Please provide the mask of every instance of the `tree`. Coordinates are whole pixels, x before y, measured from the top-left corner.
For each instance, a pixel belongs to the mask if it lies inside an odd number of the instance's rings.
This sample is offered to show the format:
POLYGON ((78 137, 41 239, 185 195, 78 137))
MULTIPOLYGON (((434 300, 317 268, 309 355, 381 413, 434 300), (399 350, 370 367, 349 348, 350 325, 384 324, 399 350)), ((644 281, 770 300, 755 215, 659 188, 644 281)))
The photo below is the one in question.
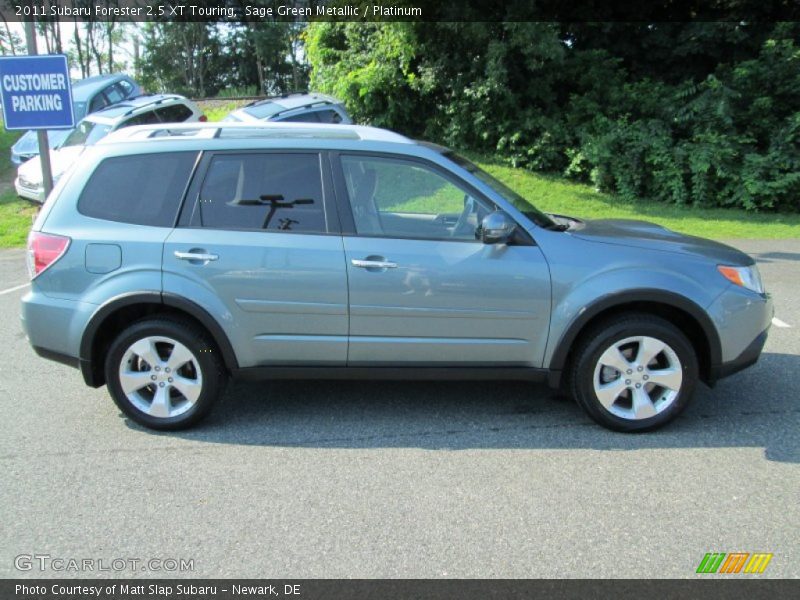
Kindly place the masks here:
POLYGON ((3 16, 3 28, 0 32, 0 54, 5 55, 17 55, 18 53, 23 54, 25 51, 23 40, 16 33, 12 32, 6 19, 3 16))
MULTIPOLYGON (((800 23, 733 22, 599 23, 464 22, 359 24, 315 22, 307 28, 306 39, 312 86, 340 97, 357 119, 476 152, 497 154, 513 164, 539 170, 564 173, 630 199, 645 197, 679 204, 733 206, 756 210, 800 210, 800 23)), ((511 11, 516 4, 511 0, 503 9, 511 11)))

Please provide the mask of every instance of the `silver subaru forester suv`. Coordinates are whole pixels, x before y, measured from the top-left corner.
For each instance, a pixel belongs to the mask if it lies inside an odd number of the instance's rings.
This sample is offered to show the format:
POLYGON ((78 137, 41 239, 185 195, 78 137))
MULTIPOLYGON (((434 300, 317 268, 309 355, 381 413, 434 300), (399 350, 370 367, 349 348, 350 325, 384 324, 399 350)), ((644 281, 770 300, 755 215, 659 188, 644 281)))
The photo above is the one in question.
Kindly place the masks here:
POLYGON ((229 378, 445 378, 543 381, 572 395, 596 422, 619 431, 647 431, 673 420, 689 403, 698 380, 708 384, 755 363, 765 342, 773 311, 753 260, 736 249, 639 221, 594 220, 548 215, 467 160, 447 149, 365 126, 291 124, 233 125, 221 124, 134 127, 113 133, 87 152, 79 165, 62 178, 37 217, 27 244, 33 286, 22 302, 22 320, 31 344, 39 355, 78 367, 89 386, 106 385, 119 408, 134 421, 155 429, 181 429, 207 416, 229 378))

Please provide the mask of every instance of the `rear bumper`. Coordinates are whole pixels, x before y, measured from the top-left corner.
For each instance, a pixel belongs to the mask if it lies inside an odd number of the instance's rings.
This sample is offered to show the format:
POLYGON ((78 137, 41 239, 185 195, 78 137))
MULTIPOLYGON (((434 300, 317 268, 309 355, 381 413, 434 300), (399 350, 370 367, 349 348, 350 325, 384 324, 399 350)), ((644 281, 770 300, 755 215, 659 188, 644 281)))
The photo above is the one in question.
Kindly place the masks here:
POLYGON ((768 329, 762 332, 743 350, 739 356, 734 359, 715 366, 711 367, 709 375, 709 384, 713 384, 720 379, 734 374, 751 366, 756 363, 760 356, 768 336, 768 329))

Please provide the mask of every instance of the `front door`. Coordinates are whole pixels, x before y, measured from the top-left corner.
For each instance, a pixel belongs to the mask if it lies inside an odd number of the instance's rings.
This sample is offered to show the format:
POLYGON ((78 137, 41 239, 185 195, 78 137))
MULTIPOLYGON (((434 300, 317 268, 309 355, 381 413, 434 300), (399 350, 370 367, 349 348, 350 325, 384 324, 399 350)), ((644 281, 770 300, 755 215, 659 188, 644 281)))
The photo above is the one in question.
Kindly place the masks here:
POLYGON ((350 329, 348 363, 352 366, 542 366, 550 313, 550 281, 548 268, 540 249, 532 243, 486 245, 474 238, 478 222, 495 207, 447 173, 431 164, 399 158, 358 154, 340 156, 340 194, 346 195, 356 230, 355 235, 343 237, 349 284, 350 329))

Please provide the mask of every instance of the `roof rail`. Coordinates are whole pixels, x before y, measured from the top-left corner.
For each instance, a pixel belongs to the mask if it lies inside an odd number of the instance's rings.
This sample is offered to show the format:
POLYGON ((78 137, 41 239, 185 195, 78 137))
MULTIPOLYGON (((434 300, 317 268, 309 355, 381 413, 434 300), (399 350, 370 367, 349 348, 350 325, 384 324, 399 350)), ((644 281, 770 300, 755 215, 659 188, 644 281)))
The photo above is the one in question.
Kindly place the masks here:
POLYGON ((207 139, 221 138, 302 139, 375 140, 408 143, 414 143, 402 135, 389 131, 368 127, 354 125, 271 122, 245 123, 219 122, 185 122, 174 124, 157 124, 141 125, 123 128, 111 133, 99 141, 98 145, 129 142, 139 142, 148 140, 207 139))

